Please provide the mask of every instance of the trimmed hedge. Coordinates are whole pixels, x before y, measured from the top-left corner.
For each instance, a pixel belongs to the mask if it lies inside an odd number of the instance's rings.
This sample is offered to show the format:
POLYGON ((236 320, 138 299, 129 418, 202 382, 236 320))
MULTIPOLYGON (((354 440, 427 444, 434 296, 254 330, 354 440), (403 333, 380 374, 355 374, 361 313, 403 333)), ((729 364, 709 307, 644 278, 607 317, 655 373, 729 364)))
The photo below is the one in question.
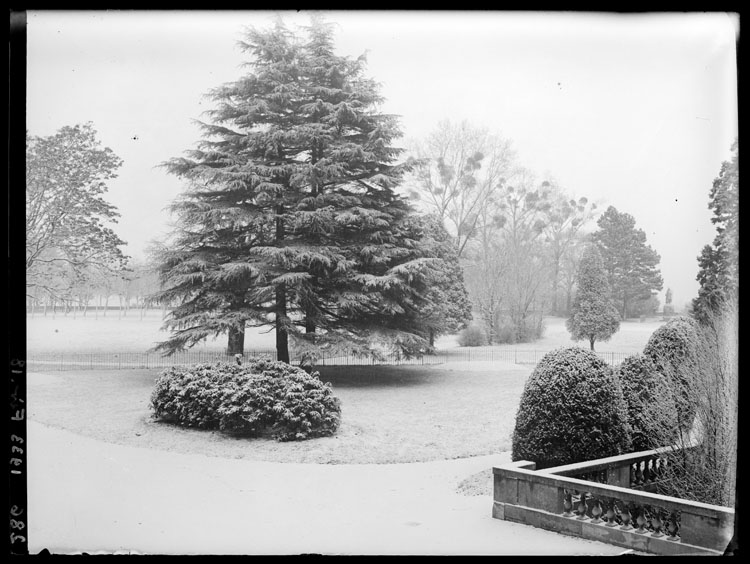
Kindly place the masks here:
POLYGON ((619 379, 624 398, 627 405, 628 421, 632 430, 632 451, 647 450, 671 444, 676 437, 677 421, 677 412, 674 395, 671 388, 649 358, 639 353, 627 357, 616 367, 615 372, 619 379))
POLYGON ((671 319, 655 330, 650 337, 644 349, 643 354, 651 359, 654 363, 659 364, 667 362, 678 366, 682 361, 690 356, 695 345, 698 329, 698 324, 694 319, 684 316, 679 316, 671 319))
POLYGON ((309 374, 303 370, 285 363, 261 359, 253 360, 242 366, 224 363, 195 365, 188 367, 172 367, 162 372, 156 382, 151 398, 151 406, 154 418, 188 427, 219 430, 228 434, 246 436, 260 436, 269 434, 280 441, 299 440, 334 434, 340 422, 340 400, 333 395, 330 384, 321 382, 317 373, 309 374))
POLYGON ((542 358, 525 384, 516 417, 512 440, 512 460, 527 460, 536 462, 538 469, 621 454, 631 450, 631 433, 627 418, 627 407, 617 378, 610 367, 595 353, 578 347, 569 347, 551 351, 542 358))
POLYGON ((692 396, 692 373, 697 367, 696 355, 698 338, 698 324, 694 319, 684 316, 680 316, 671 319, 653 332, 644 349, 643 354, 651 360, 668 381, 674 392, 677 405, 679 425, 685 428, 690 428, 696 412, 695 402, 692 396))

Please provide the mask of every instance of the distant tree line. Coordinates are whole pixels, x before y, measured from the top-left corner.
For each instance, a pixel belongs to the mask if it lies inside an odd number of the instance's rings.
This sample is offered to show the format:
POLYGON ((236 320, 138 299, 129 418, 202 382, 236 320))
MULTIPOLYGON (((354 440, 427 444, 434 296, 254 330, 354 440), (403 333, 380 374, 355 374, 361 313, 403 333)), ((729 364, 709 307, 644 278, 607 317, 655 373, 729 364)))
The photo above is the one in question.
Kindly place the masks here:
POLYGON ((26 301, 27 312, 32 315, 55 315, 59 312, 65 315, 92 317, 107 316, 107 310, 117 310, 119 316, 126 316, 131 309, 139 310, 139 315, 144 316, 144 310, 160 306, 152 298, 153 294, 159 290, 158 274, 146 262, 130 260, 127 267, 109 272, 101 272, 93 271, 84 276, 79 277, 62 292, 52 293, 31 290, 27 292, 26 301))

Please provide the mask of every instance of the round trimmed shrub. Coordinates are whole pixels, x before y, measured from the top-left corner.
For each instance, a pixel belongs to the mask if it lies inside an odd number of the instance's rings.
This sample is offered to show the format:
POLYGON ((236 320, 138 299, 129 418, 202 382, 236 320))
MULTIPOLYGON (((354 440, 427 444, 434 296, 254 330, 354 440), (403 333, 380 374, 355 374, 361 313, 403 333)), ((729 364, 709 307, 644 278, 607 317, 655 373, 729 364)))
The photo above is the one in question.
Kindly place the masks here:
POLYGON ((202 429, 217 429, 228 434, 246 436, 270 435, 281 441, 306 439, 334 434, 340 422, 340 401, 333 394, 330 384, 321 382, 317 373, 309 374, 301 369, 282 362, 263 360, 252 360, 245 365, 240 366, 226 363, 202 364, 186 367, 171 367, 160 375, 150 398, 154 417, 159 420, 202 429))
POLYGON ((698 323, 693 319, 684 315, 670 319, 652 333, 642 353, 651 360, 673 389, 677 406, 678 418, 679 425, 686 429, 690 428, 696 412, 695 402, 692 398, 692 388, 693 372, 697 366, 696 356, 698 337, 698 323))
POLYGON ((638 353, 627 357, 614 370, 619 379, 624 398, 627 406, 628 422, 631 428, 632 446, 633 451, 647 450, 663 446, 670 446, 676 437, 677 421, 677 410, 672 390, 656 367, 647 356, 638 353))
POLYGON ((630 428, 627 419, 627 409, 619 383, 611 368, 596 353, 577 347, 556 349, 546 354, 537 365, 525 385, 517 412, 512 440, 512 460, 527 460, 535 462, 539 469, 621 454, 631 450, 630 428))

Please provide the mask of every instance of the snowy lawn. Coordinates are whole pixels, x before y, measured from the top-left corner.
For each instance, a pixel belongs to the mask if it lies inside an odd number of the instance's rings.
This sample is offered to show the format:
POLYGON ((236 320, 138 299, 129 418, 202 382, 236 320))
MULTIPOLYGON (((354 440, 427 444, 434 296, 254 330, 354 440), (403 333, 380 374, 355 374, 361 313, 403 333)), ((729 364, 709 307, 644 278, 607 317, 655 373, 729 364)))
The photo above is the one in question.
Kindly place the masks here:
POLYGON ((509 449, 515 411, 526 379, 532 370, 529 366, 487 362, 471 362, 432 366, 372 367, 321 367, 321 379, 332 383, 335 395, 342 401, 342 422, 336 436, 282 443, 267 439, 231 438, 218 432, 187 429, 152 421, 148 402, 159 370, 82 371, 37 373, 29 374, 28 399, 30 417, 39 422, 110 443, 221 457, 283 462, 332 463, 384 463, 441 460, 499 453, 509 449))
MULTIPOLYGON (((66 316, 59 312, 53 317, 51 311, 45 316, 38 312, 34 316, 26 315, 28 352, 105 352, 109 353, 130 352, 145 352, 159 342, 168 339, 170 333, 160 330, 163 322, 161 310, 146 310, 142 317, 139 310, 132 310, 123 316, 119 316, 117 311, 110 310, 105 317, 100 311, 97 318, 90 311, 85 318, 79 314, 74 318, 70 313, 66 316)), ((275 345, 275 336, 262 330, 248 328, 245 345, 246 350, 259 349, 266 349, 275 345)), ((209 339, 206 343, 196 346, 195 350, 223 350, 226 346, 226 335, 217 339, 209 339)))
MULTIPOLYGON (((90 311, 87 317, 57 314, 53 319, 51 312, 46 317, 39 313, 26 317, 27 329, 27 349, 31 352, 104 352, 108 353, 129 352, 144 352, 159 342, 168 339, 168 333, 161 330, 162 321, 161 310, 147 310, 142 318, 138 310, 132 310, 125 316, 119 317, 116 311, 109 311, 105 317, 94 318, 90 311)), ((614 335, 610 341, 596 344, 596 350, 604 352, 640 352, 653 331, 664 322, 659 318, 651 318, 645 322, 634 320, 622 322, 619 332, 614 335)), ((513 345, 494 345, 495 349, 514 349, 546 351, 562 346, 577 346, 588 347, 588 343, 572 341, 565 327, 565 318, 549 317, 545 319, 545 331, 543 337, 536 342, 513 345)), ((246 332, 245 350, 274 348, 276 336, 266 328, 248 328, 246 332)), ((226 346, 226 336, 195 346, 196 350, 223 350, 226 346)), ((455 334, 439 338, 436 344, 439 350, 458 348, 455 334)))
POLYGON ((28 536, 30 553, 36 554, 45 547, 54 554, 96 553, 204 555, 219 554, 257 555, 274 554, 435 555, 614 555, 624 553, 622 548, 491 518, 492 497, 464 497, 452 491, 461 477, 508 461, 507 454, 411 464, 330 465, 258 462, 212 458, 198 454, 184 454, 105 443, 29 421, 29 473, 28 536))
MULTIPOLYGON (((378 367, 320 367, 321 375, 342 401, 342 424, 336 436, 282 444, 268 439, 235 439, 216 432, 185 429, 152 421, 148 402, 159 370, 124 370, 29 373, 27 401, 34 448, 30 450, 30 548, 33 553, 44 547, 58 553, 96 550, 168 554, 204 553, 281 554, 310 552, 352 554, 620 554, 623 549, 490 518, 493 466, 508 461, 515 410, 532 366, 478 361, 426 366, 378 367), (207 518, 214 509, 221 520, 207 518)), ((34 318, 29 325, 29 349, 44 351, 143 351, 165 335, 159 333, 160 315, 121 318, 34 318)), ((612 341, 596 348, 602 351, 639 352, 660 322, 625 323, 612 341)), ((545 338, 523 348, 542 351, 572 344, 561 319, 548 319, 545 338)), ((272 335, 249 332, 246 349, 271 347, 272 335)), ((454 337, 440 340, 439 348, 456 347, 454 337)))
MULTIPOLYGON (((376 367, 360 366, 319 368, 323 380, 331 383, 342 404, 342 422, 336 436, 282 444, 268 439, 235 439, 216 432, 191 430, 155 422, 150 418, 149 399, 159 370, 120 370, 56 372, 29 374, 28 404, 32 420, 106 442, 190 454, 261 461, 342 464, 354 464, 434 461, 508 452, 516 409, 525 382, 534 367, 524 365, 475 361, 428 366, 376 367)), ((144 351, 166 335, 159 330, 162 312, 151 310, 142 319, 136 311, 120 318, 111 312, 105 317, 28 316, 28 350, 61 351, 144 351)), ((654 319, 643 323, 636 321, 622 322, 620 331, 608 343, 597 343, 597 350, 634 353, 642 350, 652 332, 664 322, 654 319)), ((519 349, 545 351, 573 345, 562 318, 547 318, 545 336, 535 343, 518 345, 519 349)), ((488 469, 461 482, 459 492, 468 495, 491 495, 491 473, 488 469)), ((245 349, 272 347, 273 335, 249 328, 245 349)), ((454 335, 438 340, 439 349, 457 348, 454 335)), ((223 339, 205 345, 209 350, 224 347, 223 339)), ((496 345, 498 349, 515 347, 511 345, 496 345)))

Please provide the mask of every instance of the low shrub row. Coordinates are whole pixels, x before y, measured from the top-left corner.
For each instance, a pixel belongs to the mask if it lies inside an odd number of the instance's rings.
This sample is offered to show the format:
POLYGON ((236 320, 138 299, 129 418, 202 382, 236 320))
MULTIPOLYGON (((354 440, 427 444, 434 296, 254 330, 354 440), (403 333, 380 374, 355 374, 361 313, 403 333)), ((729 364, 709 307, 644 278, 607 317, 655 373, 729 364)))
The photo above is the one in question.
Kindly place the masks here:
POLYGON ((472 347, 496 344, 515 344, 531 342, 542 337, 545 329, 542 316, 533 315, 517 323, 505 317, 498 317, 491 329, 484 322, 474 322, 458 333, 457 343, 462 347, 472 347))

